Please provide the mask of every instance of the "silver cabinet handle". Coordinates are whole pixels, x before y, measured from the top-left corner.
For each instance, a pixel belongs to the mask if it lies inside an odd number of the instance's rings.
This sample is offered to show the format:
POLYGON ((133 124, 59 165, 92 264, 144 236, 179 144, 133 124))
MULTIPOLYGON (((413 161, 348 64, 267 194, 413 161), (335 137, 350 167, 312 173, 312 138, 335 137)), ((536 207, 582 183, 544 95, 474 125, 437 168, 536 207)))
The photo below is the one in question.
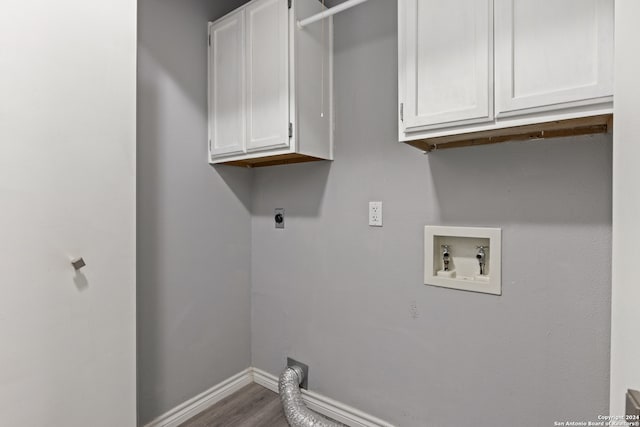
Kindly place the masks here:
POLYGON ((86 266, 86 264, 83 258, 81 257, 80 257, 72 260, 71 263, 75 270, 77 271, 86 266))

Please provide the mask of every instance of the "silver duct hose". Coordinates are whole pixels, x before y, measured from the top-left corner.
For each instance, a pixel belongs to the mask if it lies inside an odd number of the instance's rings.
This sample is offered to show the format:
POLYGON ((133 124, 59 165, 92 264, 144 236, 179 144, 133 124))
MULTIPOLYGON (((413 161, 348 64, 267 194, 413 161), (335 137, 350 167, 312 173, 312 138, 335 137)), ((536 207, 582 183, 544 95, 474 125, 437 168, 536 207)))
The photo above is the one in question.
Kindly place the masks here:
POLYGON ((302 370, 299 366, 292 366, 284 370, 280 376, 279 381, 279 394, 283 405, 286 418, 291 427, 347 427, 346 425, 331 420, 307 408, 302 398, 299 386, 304 378, 304 374, 302 370))

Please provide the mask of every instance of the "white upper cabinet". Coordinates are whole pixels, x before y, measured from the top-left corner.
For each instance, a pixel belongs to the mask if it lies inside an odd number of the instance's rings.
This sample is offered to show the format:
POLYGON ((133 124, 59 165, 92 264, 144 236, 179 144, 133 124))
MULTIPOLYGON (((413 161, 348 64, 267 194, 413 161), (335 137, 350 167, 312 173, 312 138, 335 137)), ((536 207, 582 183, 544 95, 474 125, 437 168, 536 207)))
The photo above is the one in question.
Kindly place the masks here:
POLYGON ((458 0, 451 2, 436 0, 404 0, 401 10, 399 27, 402 53, 400 76, 401 85, 405 86, 405 101, 402 107, 403 124, 406 129, 427 129, 487 121, 492 119, 493 82, 492 75, 493 55, 493 21, 492 0, 458 0))
POLYGON ((398 0, 399 40, 399 138, 427 151, 454 142, 461 146, 508 140, 510 135, 523 139, 598 132, 609 128, 613 102, 613 0, 398 0))
POLYGON ((610 101, 613 90, 613 0, 496 0, 496 108, 498 116, 520 114, 535 111, 547 111, 610 101))
POLYGON ((209 57, 210 80, 209 89, 210 111, 210 154, 215 155, 223 155, 243 153, 245 136, 244 102, 245 98, 244 59, 245 44, 244 39, 244 12, 240 11, 229 16, 211 26, 210 31, 210 37, 211 47, 209 57))
POLYGON ((247 94, 248 98, 247 111, 247 151, 269 148, 285 147, 289 146, 289 112, 288 63, 288 9, 287 2, 282 0, 258 0, 249 4, 246 9, 247 25, 247 94))
POLYGON ((297 21, 322 11, 322 3, 316 0, 254 0, 209 25, 209 162, 245 166, 265 166, 275 164, 331 159, 333 155, 332 64, 332 20, 328 19, 300 28, 296 25, 297 21))

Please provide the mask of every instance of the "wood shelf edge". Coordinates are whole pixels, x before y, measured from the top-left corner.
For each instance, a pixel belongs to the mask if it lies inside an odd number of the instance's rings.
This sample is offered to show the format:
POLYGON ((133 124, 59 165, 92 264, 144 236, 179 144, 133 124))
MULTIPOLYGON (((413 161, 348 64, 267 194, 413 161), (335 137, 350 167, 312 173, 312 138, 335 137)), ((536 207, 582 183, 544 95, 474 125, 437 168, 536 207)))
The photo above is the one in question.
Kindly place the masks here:
POLYGON ((580 118, 545 122, 536 124, 469 133, 408 141, 404 142, 423 151, 428 152, 439 150, 472 146, 494 144, 513 141, 534 140, 566 137, 571 136, 594 134, 611 133, 613 128, 613 114, 605 114, 580 118))
POLYGON ((223 162, 212 164, 215 165, 227 165, 250 168, 290 164, 319 161, 328 160, 320 158, 296 153, 290 153, 288 154, 284 154, 240 160, 223 162))

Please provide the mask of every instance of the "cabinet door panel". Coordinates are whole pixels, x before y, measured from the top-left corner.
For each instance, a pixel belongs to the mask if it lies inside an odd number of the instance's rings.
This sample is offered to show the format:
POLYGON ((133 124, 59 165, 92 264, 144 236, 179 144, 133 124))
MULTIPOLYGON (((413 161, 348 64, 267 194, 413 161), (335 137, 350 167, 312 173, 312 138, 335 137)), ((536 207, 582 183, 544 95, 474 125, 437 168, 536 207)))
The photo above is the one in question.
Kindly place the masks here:
POLYGON ((209 88, 210 126, 209 133, 211 155, 216 156, 240 153, 244 152, 245 130, 244 108, 245 92, 244 76, 245 72, 244 59, 245 55, 244 30, 244 11, 240 11, 212 25, 210 29, 211 45, 209 53, 209 88))
POLYGON ((498 116, 516 115, 534 111, 544 111, 603 102, 613 94, 613 0, 496 0, 496 108, 498 116))
POLYGON ((440 0, 401 0, 400 4, 401 58, 401 77, 404 81, 404 91, 403 121, 405 129, 434 128, 492 120, 492 105, 493 23, 492 0, 458 0, 454 2, 444 2, 440 0))
POLYGON ((246 10, 247 18, 247 151, 253 151, 289 146, 289 115, 288 37, 288 8, 286 0, 260 0, 249 5, 246 10))

